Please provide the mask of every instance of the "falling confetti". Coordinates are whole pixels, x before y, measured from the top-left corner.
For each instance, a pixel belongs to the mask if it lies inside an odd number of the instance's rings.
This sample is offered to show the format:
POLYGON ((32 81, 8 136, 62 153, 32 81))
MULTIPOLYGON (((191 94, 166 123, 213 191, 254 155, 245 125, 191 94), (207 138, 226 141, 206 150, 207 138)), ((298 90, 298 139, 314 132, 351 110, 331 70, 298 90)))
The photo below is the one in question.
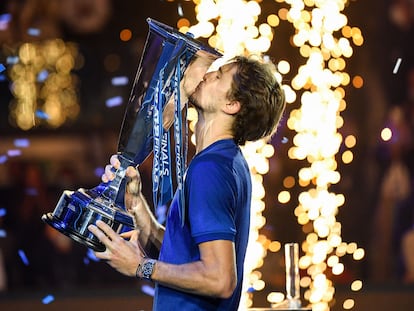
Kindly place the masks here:
POLYGON ((29 147, 30 143, 28 139, 23 139, 24 138, 20 139, 15 139, 14 142, 14 146, 18 148, 25 148, 29 147))
POLYGON ((36 114, 35 112, 36 117, 40 118, 41 119, 45 119, 45 120, 49 119, 49 115, 43 111, 39 110, 36 110, 36 114))
POLYGON ((4 208, 0 208, 0 217, 4 217, 7 213, 6 209, 4 208))
POLYGON ((94 170, 95 176, 100 177, 104 174, 104 168, 102 167, 98 167, 94 170))
POLYGON ((396 74, 398 71, 401 64, 402 60, 401 58, 398 58, 395 65, 393 70, 393 74, 396 74))
POLYGON ((54 296, 52 295, 48 295, 46 296, 42 299, 42 303, 44 304, 48 304, 54 301, 54 296))
MULTIPOLYGON (((87 252, 85 259, 91 259, 93 261, 98 262, 101 260, 95 256, 94 252, 90 249, 88 249, 87 252)), ((86 263, 84 259, 84 263, 87 264, 89 263, 89 261, 86 263)))
POLYGON ((8 27, 9 23, 11 20, 11 14, 1 14, 0 17, 0 30, 6 30, 8 27))
POLYGON ((127 85, 129 81, 128 77, 124 76, 120 76, 118 77, 113 77, 111 81, 112 85, 117 86, 127 85))
POLYGON ((37 196, 38 194, 38 192, 36 188, 30 187, 25 189, 25 194, 29 196, 37 196))
POLYGON ((5 238, 7 235, 6 231, 4 229, 0 229, 0 238, 5 238))
POLYGON ((27 32, 30 36, 39 36, 41 32, 40 31, 39 29, 35 28, 29 28, 27 32))
POLYGON ((182 7, 180 3, 178 5, 177 12, 178 10, 178 15, 181 17, 185 16, 184 15, 182 7))
POLYGON ((41 70, 37 76, 37 81, 39 82, 43 82, 48 78, 49 74, 50 73, 46 70, 42 70, 42 72, 41 70))
POLYGON ((7 151, 7 153, 9 157, 13 157, 20 156, 22 154, 21 150, 17 149, 11 149, 7 151))
POLYGON ((144 285, 141 287, 141 291, 146 294, 150 296, 154 296, 155 290, 154 288, 148 285, 144 285))
POLYGON ((3 64, 0 63, 0 72, 3 72, 6 68, 3 64))
POLYGON ((0 164, 2 164, 6 162, 8 158, 6 155, 0 155, 0 164))
POLYGON ((19 248, 18 253, 23 263, 27 266, 29 265, 29 262, 27 257, 24 251, 20 249, 19 248))
POLYGON ((6 59, 6 63, 9 64, 17 64, 19 61, 19 57, 17 56, 8 56, 6 59))
POLYGON ((114 107, 119 106, 121 105, 123 101, 121 96, 116 96, 111 98, 106 101, 106 105, 109 109, 110 108, 114 107))

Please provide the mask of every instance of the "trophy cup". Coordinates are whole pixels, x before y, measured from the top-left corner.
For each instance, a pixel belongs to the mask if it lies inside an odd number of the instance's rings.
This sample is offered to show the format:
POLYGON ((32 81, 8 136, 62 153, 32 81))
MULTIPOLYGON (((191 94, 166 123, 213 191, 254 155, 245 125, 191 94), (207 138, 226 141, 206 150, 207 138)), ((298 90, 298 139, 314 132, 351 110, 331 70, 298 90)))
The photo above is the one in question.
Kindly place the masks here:
MULTIPOLYGON (((158 163, 163 160, 157 157, 163 156, 155 152, 155 141, 160 149, 159 137, 154 138, 163 122, 158 119, 166 105, 175 93, 175 118, 181 117, 181 111, 179 93, 181 78, 192 60, 198 57, 214 60, 221 56, 219 52, 202 44, 193 38, 157 21, 148 18, 149 31, 126 109, 120 133, 118 144, 118 158, 121 163, 120 168, 114 172, 116 177, 108 183, 102 183, 91 189, 80 188, 76 191, 65 190, 61 196, 53 212, 42 215, 42 220, 46 223, 72 239, 96 251, 104 251, 105 247, 88 229, 88 224, 93 224, 98 220, 102 220, 114 230, 119 233, 128 227, 134 228, 134 220, 126 211, 123 204, 125 185, 125 173, 127 166, 139 166, 149 155, 154 149, 154 162, 158 163)), ((181 119, 173 124, 176 129, 181 127, 181 119)), ((153 182, 159 183, 159 175, 155 181, 153 173, 153 182)), ((175 140, 179 139, 176 131, 175 140)))

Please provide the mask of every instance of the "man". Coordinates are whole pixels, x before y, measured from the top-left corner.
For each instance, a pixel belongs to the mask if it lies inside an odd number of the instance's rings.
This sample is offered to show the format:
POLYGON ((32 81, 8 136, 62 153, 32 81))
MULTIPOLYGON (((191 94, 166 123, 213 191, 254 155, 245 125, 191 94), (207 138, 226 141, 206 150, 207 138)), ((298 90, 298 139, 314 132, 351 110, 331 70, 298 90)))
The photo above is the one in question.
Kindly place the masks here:
MULTIPOLYGON (((123 274, 152 280, 157 285, 154 300, 154 310, 237 310, 241 296, 244 261, 250 225, 251 181, 248 166, 238 145, 272 135, 276 128, 285 106, 284 94, 268 65, 245 57, 236 57, 220 66, 209 70, 190 96, 189 101, 198 112, 198 121, 195 129, 196 143, 196 153, 187 170, 184 183, 185 211, 182 215, 176 194, 171 204, 165 228, 157 222, 141 192, 141 184, 137 170, 131 167, 127 169, 128 182, 125 197, 126 209, 135 216, 137 230, 120 236, 104 223, 99 221, 88 229, 106 245, 106 251, 95 255, 99 258, 107 260, 109 264, 123 274), (157 260, 147 257, 155 247, 160 252, 157 260)), ((102 178, 105 182, 113 178, 111 168, 120 166, 114 155, 102 178)))

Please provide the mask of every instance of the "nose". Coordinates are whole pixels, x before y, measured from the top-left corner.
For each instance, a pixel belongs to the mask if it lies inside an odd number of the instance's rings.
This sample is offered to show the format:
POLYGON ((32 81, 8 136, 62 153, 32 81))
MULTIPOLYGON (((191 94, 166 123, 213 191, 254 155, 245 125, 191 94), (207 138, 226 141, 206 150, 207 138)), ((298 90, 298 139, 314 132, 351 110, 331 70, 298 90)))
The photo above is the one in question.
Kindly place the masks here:
POLYGON ((202 79, 202 82, 207 81, 210 76, 211 76, 213 72, 212 71, 208 71, 210 72, 205 73, 202 79))

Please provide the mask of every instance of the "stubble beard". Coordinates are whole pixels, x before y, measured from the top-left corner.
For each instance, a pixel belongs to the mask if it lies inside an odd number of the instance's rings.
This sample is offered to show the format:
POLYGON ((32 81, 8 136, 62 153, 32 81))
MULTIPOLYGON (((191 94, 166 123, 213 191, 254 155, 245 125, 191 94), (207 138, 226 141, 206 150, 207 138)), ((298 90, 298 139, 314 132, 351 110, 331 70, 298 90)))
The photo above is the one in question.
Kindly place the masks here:
POLYGON ((197 110, 201 110, 201 108, 199 104, 197 99, 196 99, 194 95, 195 93, 195 92, 189 96, 188 103, 192 106, 197 110))

